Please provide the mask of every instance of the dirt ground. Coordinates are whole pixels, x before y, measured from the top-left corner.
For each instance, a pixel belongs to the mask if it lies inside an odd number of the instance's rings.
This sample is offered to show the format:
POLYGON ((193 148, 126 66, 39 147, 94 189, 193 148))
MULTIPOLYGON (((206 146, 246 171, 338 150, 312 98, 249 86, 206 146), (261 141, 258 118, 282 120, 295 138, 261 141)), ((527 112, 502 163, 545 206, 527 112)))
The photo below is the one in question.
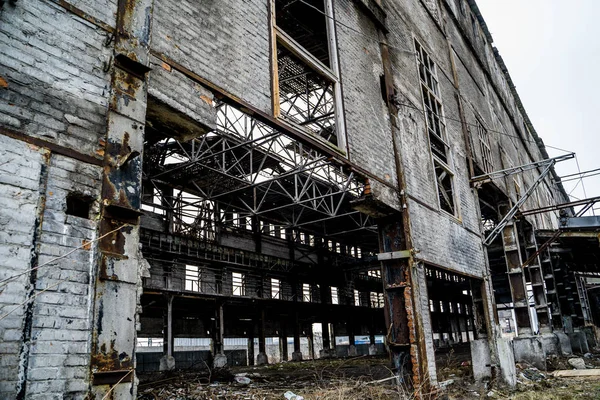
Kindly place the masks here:
MULTIPOLYGON (((387 358, 362 356, 348 359, 318 360, 295 363, 291 362, 261 367, 239 367, 215 371, 178 371, 140 375, 138 400, 264 400, 286 400, 286 392, 290 392, 307 400, 379 400, 389 399, 409 400, 414 398, 410 390, 395 384, 395 380, 384 380, 393 375, 387 358)), ((424 400, 437 398, 450 400, 474 399, 549 400, 600 399, 600 378, 556 378, 525 365, 517 365, 518 384, 516 390, 510 391, 494 388, 489 384, 474 384, 470 365, 459 358, 455 359, 449 355, 444 366, 444 360, 438 361, 439 381, 448 383, 445 390, 426 396, 424 400)), ((555 359, 548 363, 551 369, 570 369, 565 359, 555 359)), ((600 366, 600 355, 585 359, 589 367, 600 366)), ((287 393, 287 397, 294 400, 291 394, 287 393)))

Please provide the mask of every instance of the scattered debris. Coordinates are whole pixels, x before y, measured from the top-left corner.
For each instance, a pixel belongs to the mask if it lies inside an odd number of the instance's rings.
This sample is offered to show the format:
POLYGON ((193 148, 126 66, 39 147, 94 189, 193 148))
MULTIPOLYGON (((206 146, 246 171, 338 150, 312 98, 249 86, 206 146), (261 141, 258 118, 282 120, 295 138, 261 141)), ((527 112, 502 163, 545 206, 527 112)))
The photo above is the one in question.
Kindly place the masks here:
POLYGON ((450 379, 439 383, 439 387, 442 389, 444 389, 448 386, 453 384, 455 382, 454 379, 450 379))
POLYGON ((234 381, 239 384, 243 385, 247 385, 251 383, 252 382, 251 379, 248 378, 244 376, 235 376, 234 381))
POLYGON ((556 377, 600 377, 600 369, 584 369, 586 370, 579 369, 574 370, 563 370, 555 371, 551 374, 556 377))
POLYGON ((288 392, 284 393, 284 397, 288 400, 303 400, 305 399, 301 396, 297 395, 290 391, 286 391, 288 392))
POLYGON ((568 360, 569 365, 570 365, 574 368, 581 370, 587 369, 585 362, 582 358, 572 358, 568 360))

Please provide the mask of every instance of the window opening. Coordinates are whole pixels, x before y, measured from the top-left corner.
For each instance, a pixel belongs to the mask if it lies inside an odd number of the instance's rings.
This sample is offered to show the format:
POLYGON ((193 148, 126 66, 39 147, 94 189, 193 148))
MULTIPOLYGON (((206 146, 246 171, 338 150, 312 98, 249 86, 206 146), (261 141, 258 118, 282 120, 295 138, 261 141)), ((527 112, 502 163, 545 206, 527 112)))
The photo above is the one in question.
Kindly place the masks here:
MULTIPOLYGON (((326 16, 332 14, 330 0, 275 0, 275 24, 274 28, 277 75, 274 79, 276 83, 275 98, 278 105, 274 115, 282 117, 311 133, 341 148, 345 148, 345 141, 338 138, 338 131, 343 132, 343 127, 338 125, 337 115, 341 115, 338 109, 341 105, 341 100, 336 52, 330 52, 330 46, 335 47, 335 37, 330 31, 334 28, 326 16)), ((340 119, 338 124, 344 123, 340 119)))
POLYGON ((434 159, 435 172, 441 209, 452 215, 456 215, 456 211, 454 202, 452 174, 443 164, 434 159))
POLYGON ((374 292, 370 292, 371 307, 374 308, 383 308, 384 306, 384 297, 383 293, 374 292))
POLYGON ((433 158, 440 208, 452 215, 456 215, 456 211, 453 193, 453 174, 448 166, 449 164, 449 147, 447 143, 447 134, 444 120, 442 100, 440 94, 440 87, 437 75, 436 64, 422 46, 415 39, 415 46, 425 117, 430 147, 433 158))
POLYGON ((483 125, 479 119, 477 119, 477 126, 476 126, 479 142, 481 155, 482 167, 485 173, 489 173, 493 172, 494 168, 492 155, 489 134, 487 130, 483 125))
POLYGON ((306 302, 312 302, 312 296, 311 285, 307 283, 304 283, 303 286, 303 301, 306 302))
POLYGON ((331 287, 331 303, 334 304, 339 304, 338 292, 338 288, 336 287, 331 287))
POLYGON ((281 299, 280 285, 280 281, 279 279, 271 278, 271 298, 276 299, 281 299))
POLYGON ((82 218, 89 219, 90 210, 93 202, 93 198, 89 196, 85 196, 80 194, 74 193, 68 193, 66 200, 66 214, 71 215, 82 218))
POLYGON ((233 272, 232 275, 232 294, 235 296, 245 296, 245 274, 237 272, 233 272))
POLYGON ((359 306, 361 305, 360 298, 360 292, 358 290, 354 290, 354 304, 355 306, 359 306))
POLYGON ((197 292, 201 292, 201 270, 198 266, 190 265, 186 265, 185 270, 185 290, 197 292))

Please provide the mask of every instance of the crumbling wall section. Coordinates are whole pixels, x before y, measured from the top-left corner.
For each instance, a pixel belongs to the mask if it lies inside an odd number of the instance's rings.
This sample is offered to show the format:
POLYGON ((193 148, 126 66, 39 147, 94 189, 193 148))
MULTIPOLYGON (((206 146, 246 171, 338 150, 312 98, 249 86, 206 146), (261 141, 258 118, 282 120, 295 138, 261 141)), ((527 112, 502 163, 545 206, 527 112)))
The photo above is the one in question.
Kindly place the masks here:
POLYGON ((23 337, 28 289, 30 289, 28 270, 32 268, 34 257, 31 246, 35 241, 37 221, 37 209, 40 198, 39 190, 43 159, 43 150, 19 141, 0 135, 0 186, 0 281, 22 274, 11 281, 0 283, 0 349, 3 367, 0 371, 0 398, 14 398, 19 380, 19 372, 23 347, 23 337))
POLYGON ((43 396, 62 395, 76 398, 85 396, 90 383, 89 378, 91 313, 90 309, 93 303, 96 251, 94 245, 84 246, 96 238, 96 219, 98 211, 99 184, 101 180, 101 167, 82 163, 60 155, 52 155, 48 171, 48 179, 39 252, 39 265, 45 265, 37 271, 36 289, 41 293, 34 299, 31 339, 27 373, 27 398, 49 398, 43 396), (70 194, 89 199, 89 211, 88 218, 71 215, 67 212, 67 198, 70 194))

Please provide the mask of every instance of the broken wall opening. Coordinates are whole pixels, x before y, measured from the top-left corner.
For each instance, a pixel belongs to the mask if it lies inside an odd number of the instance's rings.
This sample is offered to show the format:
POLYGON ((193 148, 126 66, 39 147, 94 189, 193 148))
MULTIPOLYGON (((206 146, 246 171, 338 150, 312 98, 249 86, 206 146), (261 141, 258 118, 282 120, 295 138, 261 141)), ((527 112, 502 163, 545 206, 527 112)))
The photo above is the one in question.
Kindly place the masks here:
MULTIPOLYGON (((351 202, 364 194, 364 179, 341 166, 332 164, 328 157, 227 103, 215 103, 215 128, 192 128, 186 120, 185 131, 197 133, 182 135, 177 122, 184 119, 171 115, 166 122, 153 107, 162 107, 157 99, 150 98, 144 158, 141 234, 142 252, 151 266, 150 277, 144 278, 140 338, 162 338, 164 348, 160 358, 172 357, 176 366, 187 356, 197 361, 198 366, 217 362, 254 364, 319 357, 313 325, 327 326, 328 334, 322 336, 323 356, 348 355, 357 343, 356 337, 368 338, 367 355, 375 345, 375 336, 385 334, 381 275, 368 272, 379 269, 376 258, 378 250, 377 226, 372 218, 353 209, 351 202), (194 348, 184 355, 177 344, 183 339, 190 340, 194 348), (336 348, 339 338, 346 338, 349 342, 336 348)), ((150 369, 158 364, 150 362, 150 369)))
POLYGON ((433 338, 437 369, 439 374, 438 379, 445 378, 449 371, 464 367, 470 372, 471 358, 471 351, 470 342, 487 337, 487 324, 485 320, 484 303, 482 296, 482 280, 426 265, 425 270, 428 291, 429 307, 432 329, 430 333, 433 338))

